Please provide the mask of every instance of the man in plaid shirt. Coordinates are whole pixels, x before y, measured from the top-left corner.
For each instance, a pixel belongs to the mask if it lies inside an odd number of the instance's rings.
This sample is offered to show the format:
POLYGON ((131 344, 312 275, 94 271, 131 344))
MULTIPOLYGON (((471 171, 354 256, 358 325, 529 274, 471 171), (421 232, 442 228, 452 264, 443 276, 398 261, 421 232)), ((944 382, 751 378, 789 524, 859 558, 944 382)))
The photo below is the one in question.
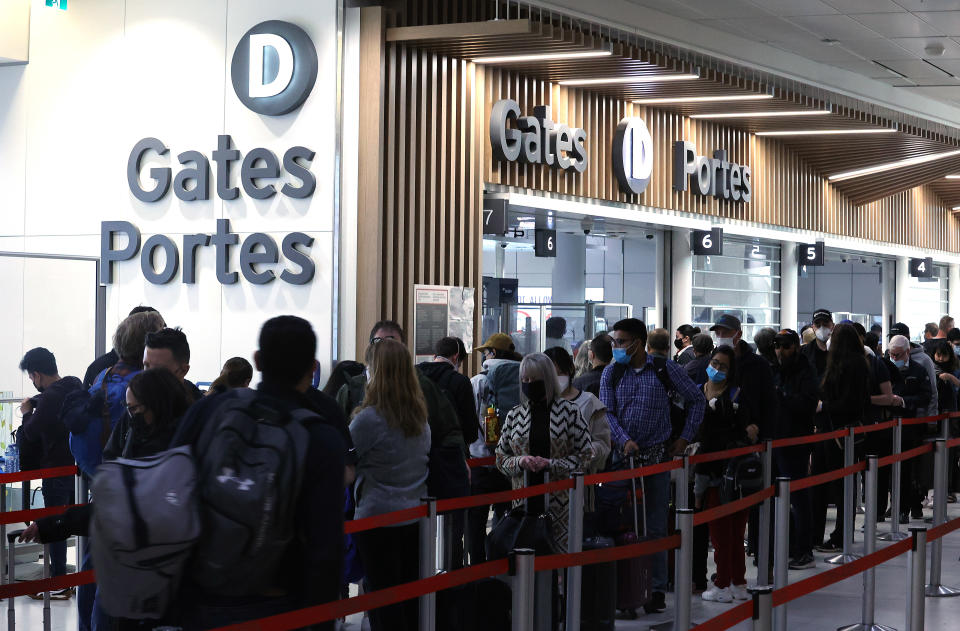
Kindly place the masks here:
MULTIPOLYGON (((614 362, 605 369, 601 379, 600 398, 606 407, 613 442, 625 455, 636 455, 638 465, 656 464, 670 457, 682 454, 688 443, 694 439, 702 419, 706 402, 703 393, 690 379, 681 366, 669 360, 656 360, 646 353, 647 328, 641 320, 630 318, 616 322, 611 333, 614 362), (672 432, 670 394, 664 382, 671 383, 673 396, 683 401, 686 419, 680 438, 667 447, 672 432)), ((648 537, 656 538, 666 536, 668 509, 670 498, 668 473, 645 477, 645 508, 648 537)), ((665 610, 665 593, 667 585, 667 552, 659 552, 654 556, 652 600, 644 607, 647 614, 665 610)))

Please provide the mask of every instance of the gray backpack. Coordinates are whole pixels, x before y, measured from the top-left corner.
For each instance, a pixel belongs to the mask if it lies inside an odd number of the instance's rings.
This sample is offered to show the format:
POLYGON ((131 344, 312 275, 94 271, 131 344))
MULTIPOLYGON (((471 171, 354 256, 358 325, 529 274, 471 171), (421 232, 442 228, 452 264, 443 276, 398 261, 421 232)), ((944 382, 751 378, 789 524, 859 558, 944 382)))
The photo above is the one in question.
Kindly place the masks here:
POLYGON ((195 491, 196 473, 189 447, 181 447, 142 459, 119 459, 105 462, 98 467, 92 486, 94 500, 91 526, 92 552, 97 575, 100 605, 110 616, 137 619, 158 618, 164 615, 176 595, 187 562, 201 531, 201 527, 195 491))
POLYGON ((275 583, 284 556, 297 533, 295 513, 304 471, 309 435, 303 422, 318 415, 306 409, 298 409, 291 412, 281 408, 271 399, 251 390, 234 390, 227 394, 208 420, 195 450, 195 455, 203 530, 191 568, 191 579, 208 592, 228 596, 241 596, 261 593, 275 583))
POLYGON ((496 364, 488 370, 487 377, 490 393, 490 399, 489 404, 493 405, 496 412, 501 422, 505 420, 508 413, 521 402, 520 397, 521 390, 520 379, 520 361, 504 361, 496 364))

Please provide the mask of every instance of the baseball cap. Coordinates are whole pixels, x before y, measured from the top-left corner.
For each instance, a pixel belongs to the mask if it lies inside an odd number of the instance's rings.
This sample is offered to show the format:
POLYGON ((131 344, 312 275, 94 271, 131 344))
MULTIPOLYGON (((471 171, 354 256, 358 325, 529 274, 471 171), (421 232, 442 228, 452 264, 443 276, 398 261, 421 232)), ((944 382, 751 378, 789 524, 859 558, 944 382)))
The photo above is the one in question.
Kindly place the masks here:
POLYGON ((739 319, 732 315, 728 314, 721 314, 715 321, 714 325, 708 330, 714 331, 718 328, 724 328, 735 331, 741 330, 741 323, 739 319))
POLYGON ((794 329, 783 329, 778 332, 773 340, 777 343, 800 346, 800 336, 794 329))
POLYGON ((891 327, 888 332, 888 339, 892 338, 892 337, 897 335, 901 335, 905 337, 909 340, 910 338, 910 330, 908 326, 902 322, 898 322, 891 327))
POLYGON ((818 320, 822 320, 826 319, 832 321, 832 313, 830 310, 821 308, 815 311, 812 317, 812 322, 816 323, 818 320))
POLYGON ((496 333, 491 335, 483 345, 474 349, 475 351, 490 350, 498 350, 505 351, 514 350, 515 346, 513 340, 509 335, 502 333, 496 333))

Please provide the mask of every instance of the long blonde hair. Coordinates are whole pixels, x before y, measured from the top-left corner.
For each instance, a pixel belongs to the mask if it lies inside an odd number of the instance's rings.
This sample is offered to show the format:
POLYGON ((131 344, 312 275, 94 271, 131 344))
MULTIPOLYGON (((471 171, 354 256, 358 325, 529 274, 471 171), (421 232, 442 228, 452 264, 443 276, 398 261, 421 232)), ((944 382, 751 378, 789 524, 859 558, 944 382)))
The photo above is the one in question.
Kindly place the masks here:
POLYGON ((372 407, 386 420, 389 426, 400 429, 406 437, 422 435, 427 423, 427 405, 409 352, 405 345, 391 339, 385 339, 377 343, 371 345, 366 354, 366 358, 370 374, 363 403, 357 408, 357 412, 363 408, 372 407))

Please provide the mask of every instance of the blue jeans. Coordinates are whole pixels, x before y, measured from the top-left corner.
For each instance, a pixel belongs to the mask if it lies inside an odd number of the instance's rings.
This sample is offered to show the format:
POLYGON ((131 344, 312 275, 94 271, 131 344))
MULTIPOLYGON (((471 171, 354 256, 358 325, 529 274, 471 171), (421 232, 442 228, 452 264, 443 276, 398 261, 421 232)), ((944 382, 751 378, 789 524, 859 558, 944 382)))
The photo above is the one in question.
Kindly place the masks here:
MULTIPOLYGON (((648 538, 657 539, 667 536, 667 524, 670 499, 670 473, 661 473, 644 478, 645 508, 648 538)), ((653 573, 652 577, 653 581, 652 587, 654 591, 665 593, 668 585, 668 575, 667 552, 663 551, 654 554, 653 573)))
MULTIPOLYGON (((42 493, 45 507, 70 505, 74 503, 74 480, 72 476, 56 478, 44 479, 42 483, 42 493)), ((49 543, 51 570, 51 577, 60 576, 66 574, 66 563, 67 541, 49 543)))
MULTIPOLYGON (((80 585, 77 590, 78 622, 79 631, 91 631, 93 627, 92 624, 92 618, 95 601, 96 588, 96 584, 80 585)), ((84 571, 93 569, 93 564, 89 542, 89 538, 86 538, 87 544, 81 564, 81 571, 84 571)))

